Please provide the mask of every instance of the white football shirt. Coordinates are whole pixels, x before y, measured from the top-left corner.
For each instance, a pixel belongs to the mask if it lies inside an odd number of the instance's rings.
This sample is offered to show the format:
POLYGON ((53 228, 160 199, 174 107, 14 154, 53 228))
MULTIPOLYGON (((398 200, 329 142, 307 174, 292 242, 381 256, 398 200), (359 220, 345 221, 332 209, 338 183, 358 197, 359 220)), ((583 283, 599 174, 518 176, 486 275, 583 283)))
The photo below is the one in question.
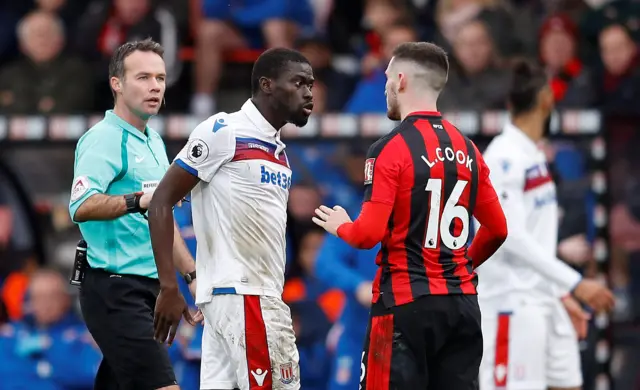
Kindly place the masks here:
POLYGON ((291 170, 284 150, 286 145, 280 141, 280 133, 260 113, 250 99, 242 107, 240 111, 232 113, 219 113, 199 124, 191 134, 186 145, 177 156, 174 162, 201 180, 191 192, 193 223, 197 243, 196 266, 198 281, 196 303, 200 304, 211 301, 213 289, 230 293, 281 297, 284 283, 287 207, 289 189, 291 185, 291 170))
POLYGON ((512 124, 508 123, 501 134, 495 137, 489 145, 483 156, 491 172, 490 177, 498 195, 506 217, 509 232, 507 239, 500 249, 477 270, 479 279, 478 293, 480 298, 489 298, 516 291, 525 292, 539 299, 556 299, 574 288, 581 279, 581 275, 561 260, 556 257, 558 238, 558 209, 555 186, 544 154, 530 138, 512 124))

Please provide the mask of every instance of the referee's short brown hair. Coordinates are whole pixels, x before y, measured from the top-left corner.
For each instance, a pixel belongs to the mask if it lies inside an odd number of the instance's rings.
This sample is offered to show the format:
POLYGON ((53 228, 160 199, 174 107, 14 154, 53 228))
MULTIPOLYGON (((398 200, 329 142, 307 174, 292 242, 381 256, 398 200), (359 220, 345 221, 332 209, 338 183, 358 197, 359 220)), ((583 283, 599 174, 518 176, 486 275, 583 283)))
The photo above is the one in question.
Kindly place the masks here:
POLYGON ((449 67, 449 61, 446 51, 442 48, 435 44, 427 42, 409 42, 398 45, 393 52, 394 61, 410 61, 423 68, 427 71, 428 83, 433 90, 440 93, 444 88, 448 77, 449 67))

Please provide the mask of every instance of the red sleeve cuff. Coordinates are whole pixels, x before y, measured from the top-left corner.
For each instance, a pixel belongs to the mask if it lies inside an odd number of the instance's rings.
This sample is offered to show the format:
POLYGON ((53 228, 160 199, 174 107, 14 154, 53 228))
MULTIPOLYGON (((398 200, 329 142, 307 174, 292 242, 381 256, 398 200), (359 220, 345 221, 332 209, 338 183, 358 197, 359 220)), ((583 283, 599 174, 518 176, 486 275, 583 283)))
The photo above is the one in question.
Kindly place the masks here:
POLYGON ((389 218, 391 214, 392 206, 383 203, 373 202, 365 202, 362 209, 359 217, 352 223, 346 223, 340 226, 337 231, 338 236, 350 245, 360 249, 371 249, 384 238, 389 218))

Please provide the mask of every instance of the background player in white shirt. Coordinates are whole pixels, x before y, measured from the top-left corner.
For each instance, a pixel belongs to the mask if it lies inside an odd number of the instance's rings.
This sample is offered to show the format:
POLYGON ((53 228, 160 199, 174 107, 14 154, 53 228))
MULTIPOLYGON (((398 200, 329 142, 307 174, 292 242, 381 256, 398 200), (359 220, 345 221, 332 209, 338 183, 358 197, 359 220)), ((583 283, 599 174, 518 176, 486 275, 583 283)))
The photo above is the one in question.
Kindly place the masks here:
POLYGON ((510 123, 505 126, 503 133, 494 138, 483 155, 491 171, 491 178, 507 218, 509 236, 501 248, 485 264, 478 268, 479 280, 478 292, 482 316, 484 351, 480 372, 480 390, 506 389, 513 390, 580 389, 582 382, 578 338, 586 333, 588 314, 582 310, 576 298, 598 311, 612 309, 614 296, 608 289, 595 281, 582 279, 580 274, 556 257, 558 230, 558 210, 555 187, 544 154, 536 145, 544 136, 553 106, 553 95, 544 71, 533 64, 520 62, 514 66, 513 84, 509 96, 510 123))
POLYGON ((312 69, 305 57, 296 51, 285 49, 272 49, 261 55, 254 65, 252 76, 252 96, 238 112, 217 114, 202 122, 192 133, 187 144, 176 158, 156 190, 150 206, 149 221, 152 243, 159 274, 161 289, 156 308, 156 339, 172 343, 181 316, 188 308, 178 289, 172 265, 171 252, 173 219, 171 208, 190 191, 195 234, 197 241, 196 271, 198 278, 196 302, 206 318, 202 349, 201 389, 300 389, 298 356, 289 308, 281 299, 284 284, 286 212, 291 176, 291 169, 280 138, 280 129, 288 122, 300 127, 306 124, 313 108, 312 91, 314 80, 312 69))

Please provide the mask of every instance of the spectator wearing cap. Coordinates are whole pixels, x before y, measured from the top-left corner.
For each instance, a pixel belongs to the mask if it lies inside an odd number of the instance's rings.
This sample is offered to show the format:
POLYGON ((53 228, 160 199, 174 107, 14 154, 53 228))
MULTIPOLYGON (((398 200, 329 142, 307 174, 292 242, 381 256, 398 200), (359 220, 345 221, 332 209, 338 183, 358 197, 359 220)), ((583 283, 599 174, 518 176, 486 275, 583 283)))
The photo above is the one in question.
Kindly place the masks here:
POLYGON ((495 53, 495 46, 488 31, 486 24, 480 20, 474 20, 462 26, 454 40, 452 63, 447 84, 438 101, 438 108, 442 111, 456 111, 473 110, 480 111, 488 109, 504 109, 509 82, 508 73, 503 70, 499 64, 499 60, 495 53))
POLYGON ((555 14, 546 19, 541 26, 539 37, 539 50, 540 58, 547 71, 551 81, 551 85, 556 103, 557 108, 582 108, 590 106, 595 100, 594 91, 591 84, 591 76, 586 66, 578 57, 578 30, 576 25, 566 14, 555 14))
POLYGON ((638 46, 632 39, 629 32, 624 25, 612 24, 601 31, 599 35, 599 47, 603 66, 598 75, 595 83, 598 93, 598 107, 608 112, 623 113, 630 112, 637 113, 640 99, 640 58, 638 46))

